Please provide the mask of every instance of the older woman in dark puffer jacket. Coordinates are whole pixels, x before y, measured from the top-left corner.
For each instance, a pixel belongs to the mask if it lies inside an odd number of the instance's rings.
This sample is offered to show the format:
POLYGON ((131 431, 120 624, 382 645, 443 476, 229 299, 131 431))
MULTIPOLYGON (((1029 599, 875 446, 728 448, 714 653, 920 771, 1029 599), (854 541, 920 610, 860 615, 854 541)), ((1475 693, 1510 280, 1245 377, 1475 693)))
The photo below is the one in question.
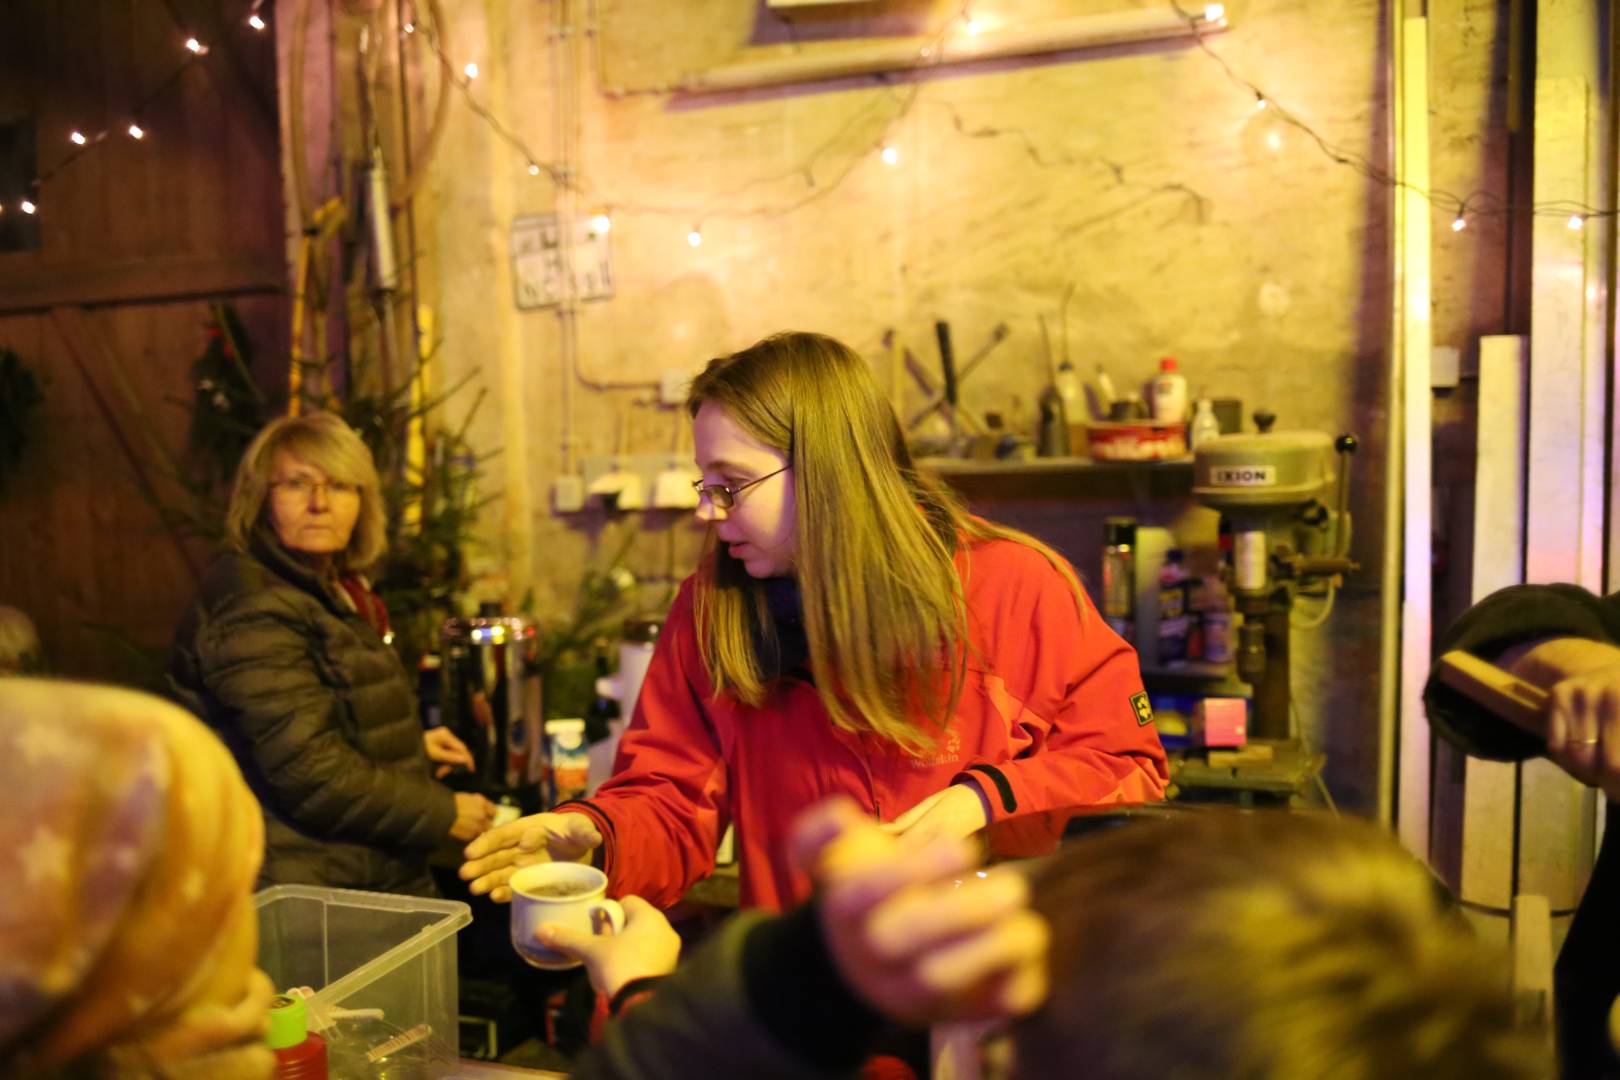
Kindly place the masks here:
POLYGON ((445 729, 423 732, 408 676, 391 645, 386 610, 361 573, 383 553, 385 521, 376 469, 366 445, 340 418, 327 412, 275 420, 254 439, 239 467, 227 514, 228 551, 210 569, 178 632, 169 678, 176 696, 222 735, 264 808, 266 849, 259 885, 298 883, 433 896, 426 856, 444 840, 469 841, 488 827, 494 806, 477 794, 455 793, 435 780, 432 768, 472 762, 466 747, 445 729))

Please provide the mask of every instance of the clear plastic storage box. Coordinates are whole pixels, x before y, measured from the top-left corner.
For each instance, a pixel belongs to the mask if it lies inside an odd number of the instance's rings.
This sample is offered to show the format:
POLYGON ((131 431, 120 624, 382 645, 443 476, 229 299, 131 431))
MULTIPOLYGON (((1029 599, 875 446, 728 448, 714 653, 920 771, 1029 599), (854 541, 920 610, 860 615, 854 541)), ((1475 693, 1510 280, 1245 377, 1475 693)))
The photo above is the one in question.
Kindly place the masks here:
POLYGON ((256 893, 260 935, 259 962, 280 993, 301 986, 316 991, 307 1004, 311 1028, 327 1040, 331 1080, 437 1080, 457 1074, 458 1017, 457 932, 472 921, 466 903, 309 886, 281 885, 256 893))

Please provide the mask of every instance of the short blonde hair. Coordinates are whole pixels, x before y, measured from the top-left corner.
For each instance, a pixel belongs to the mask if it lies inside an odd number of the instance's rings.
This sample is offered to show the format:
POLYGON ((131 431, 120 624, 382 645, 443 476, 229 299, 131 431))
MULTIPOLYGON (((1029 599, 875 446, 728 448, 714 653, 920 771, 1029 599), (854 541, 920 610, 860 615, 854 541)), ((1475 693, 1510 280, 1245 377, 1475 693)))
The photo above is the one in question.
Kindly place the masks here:
POLYGON ((228 544, 239 551, 248 551, 254 532, 261 527, 275 456, 283 450, 324 472, 329 479, 355 484, 360 490, 361 505, 355 527, 339 562, 343 570, 363 570, 375 564, 386 551, 386 516, 380 492, 380 481, 370 449, 342 418, 330 412, 314 412, 299 416, 278 418, 264 427, 252 441, 238 466, 225 518, 225 534, 228 544))

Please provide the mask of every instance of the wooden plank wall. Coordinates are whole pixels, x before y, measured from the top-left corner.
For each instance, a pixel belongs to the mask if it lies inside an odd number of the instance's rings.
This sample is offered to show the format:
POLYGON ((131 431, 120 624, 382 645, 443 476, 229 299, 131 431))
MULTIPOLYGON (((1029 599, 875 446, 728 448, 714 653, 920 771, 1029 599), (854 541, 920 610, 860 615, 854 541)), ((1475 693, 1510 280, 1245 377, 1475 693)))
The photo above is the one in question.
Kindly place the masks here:
POLYGON ((260 35, 245 26, 248 0, 102 0, 96 4, 20 0, 7 5, 6 30, 0 40, 0 117, 32 116, 37 123, 40 167, 46 171, 72 149, 69 132, 110 130, 107 142, 70 165, 37 193, 43 246, 39 252, 0 254, 0 345, 15 350, 45 383, 43 417, 22 469, 0 492, 0 603, 22 608, 40 628, 51 670, 74 676, 138 683, 148 672, 120 642, 160 654, 210 552, 195 541, 183 545, 164 528, 148 492, 171 492, 162 461, 183 449, 188 415, 173 399, 190 400, 189 366, 204 347, 209 296, 235 302, 255 345, 259 381, 272 388, 284 377, 287 309, 275 94, 273 29, 260 35), (139 117, 149 135, 139 143, 123 135, 131 106, 176 71, 189 33, 212 47, 139 117))

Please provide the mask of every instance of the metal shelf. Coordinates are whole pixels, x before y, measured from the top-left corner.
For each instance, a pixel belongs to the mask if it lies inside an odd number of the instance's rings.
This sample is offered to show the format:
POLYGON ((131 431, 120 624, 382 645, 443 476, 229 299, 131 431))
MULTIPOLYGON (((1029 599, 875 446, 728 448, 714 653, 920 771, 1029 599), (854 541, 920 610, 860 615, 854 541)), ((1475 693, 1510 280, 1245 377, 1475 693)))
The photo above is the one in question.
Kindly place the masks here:
POLYGON ((1190 496, 1194 472, 1191 457, 1166 460, 1131 462, 1099 461, 1081 457, 1037 458, 1025 460, 933 458, 917 458, 918 464, 977 503, 1019 500, 1079 499, 1128 500, 1140 505, 1190 496))
POLYGON ((1018 460, 929 457, 917 459, 916 464, 946 478, 1046 476, 1080 473, 1118 473, 1191 474, 1193 459, 1190 455, 1181 458, 1143 461, 1103 461, 1078 457, 1053 457, 1018 460))

